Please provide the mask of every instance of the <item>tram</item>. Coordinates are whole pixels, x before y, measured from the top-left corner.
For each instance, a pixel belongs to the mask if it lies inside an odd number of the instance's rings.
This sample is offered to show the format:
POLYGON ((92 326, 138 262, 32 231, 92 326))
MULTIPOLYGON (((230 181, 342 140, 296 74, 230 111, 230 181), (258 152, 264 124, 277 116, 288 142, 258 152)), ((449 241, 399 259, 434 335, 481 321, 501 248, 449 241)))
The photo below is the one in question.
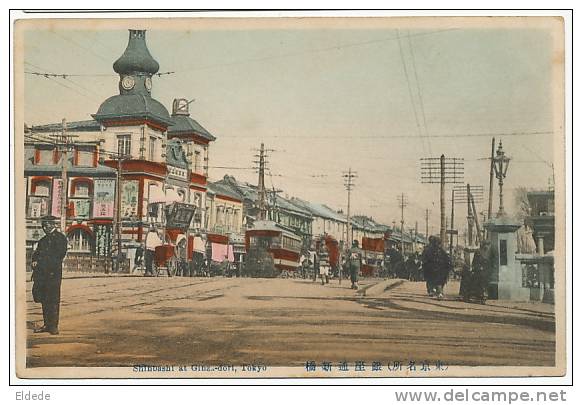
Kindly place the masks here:
POLYGON ((261 220, 255 222, 253 227, 245 232, 245 241, 247 256, 247 260, 245 268, 245 273, 250 276, 255 277, 276 277, 284 275, 294 274, 299 267, 302 244, 302 239, 294 233, 286 228, 272 221, 261 220))

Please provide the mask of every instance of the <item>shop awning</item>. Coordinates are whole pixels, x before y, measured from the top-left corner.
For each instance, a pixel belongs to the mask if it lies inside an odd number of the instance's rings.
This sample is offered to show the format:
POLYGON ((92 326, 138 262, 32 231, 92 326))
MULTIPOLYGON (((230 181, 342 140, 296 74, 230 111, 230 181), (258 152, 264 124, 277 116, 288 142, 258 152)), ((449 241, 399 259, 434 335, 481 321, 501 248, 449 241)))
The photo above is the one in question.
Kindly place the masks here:
POLYGON ((148 201, 150 204, 159 203, 164 203, 183 202, 183 197, 179 194, 178 194, 177 190, 171 188, 164 191, 161 187, 157 186, 153 186, 149 188, 150 195, 148 201))

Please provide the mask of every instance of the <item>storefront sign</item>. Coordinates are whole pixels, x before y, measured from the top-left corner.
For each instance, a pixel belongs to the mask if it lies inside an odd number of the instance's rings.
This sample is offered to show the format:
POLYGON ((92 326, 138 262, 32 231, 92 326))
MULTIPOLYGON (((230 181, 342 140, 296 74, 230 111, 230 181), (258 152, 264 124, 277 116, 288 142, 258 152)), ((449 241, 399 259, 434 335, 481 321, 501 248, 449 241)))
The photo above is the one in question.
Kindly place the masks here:
POLYGON ((136 217, 138 210, 138 192, 139 184, 137 180, 131 180, 122 182, 121 205, 121 217, 123 218, 136 217))
POLYGON ((188 177, 188 170, 186 169, 168 165, 167 168, 168 174, 169 176, 178 178, 183 179, 187 179, 188 177))
POLYGON ((29 196, 28 201, 28 218, 39 218, 48 215, 49 200, 48 197, 29 196))
POLYGON ((63 190, 63 183, 62 179, 53 179, 52 192, 52 201, 51 208, 52 206, 51 215, 56 217, 60 217, 61 215, 62 202, 63 190))
POLYGON ((189 228, 195 210, 194 206, 190 204, 180 203, 173 203, 166 206, 166 227, 177 228, 185 230, 189 228))
POLYGON ((72 200, 72 202, 74 206, 74 216, 78 218, 88 218, 90 213, 90 201, 87 199, 74 199, 76 200, 72 200))
POLYGON ((114 179, 96 179, 94 182, 94 195, 93 218, 112 218, 114 211, 115 182, 114 179))
POLYGON ((95 245, 96 255, 100 257, 108 257, 111 255, 112 233, 112 225, 108 224, 95 224, 94 227, 95 241, 95 245))

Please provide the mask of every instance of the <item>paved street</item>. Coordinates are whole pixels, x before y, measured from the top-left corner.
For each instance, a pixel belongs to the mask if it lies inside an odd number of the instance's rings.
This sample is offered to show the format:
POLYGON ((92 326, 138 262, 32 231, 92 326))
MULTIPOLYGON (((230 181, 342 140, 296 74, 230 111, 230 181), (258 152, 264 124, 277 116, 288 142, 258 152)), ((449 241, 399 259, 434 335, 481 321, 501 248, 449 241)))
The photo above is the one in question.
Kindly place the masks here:
POLYGON ((459 365, 501 365, 550 366, 554 364, 554 322, 553 306, 539 303, 523 304, 491 301, 487 306, 456 301, 457 282, 446 287, 447 298, 442 302, 425 296, 423 284, 398 280, 382 281, 364 281, 360 287, 369 289, 365 294, 351 290, 345 280, 340 287, 336 280, 325 286, 310 281, 289 279, 172 278, 114 277, 76 277, 63 280, 60 335, 32 334, 32 328, 42 322, 41 306, 32 302, 29 282, 28 291, 28 367, 52 366, 130 366, 135 364, 226 363, 233 364, 258 363, 269 365, 301 365, 308 361, 384 362, 415 359, 459 365))

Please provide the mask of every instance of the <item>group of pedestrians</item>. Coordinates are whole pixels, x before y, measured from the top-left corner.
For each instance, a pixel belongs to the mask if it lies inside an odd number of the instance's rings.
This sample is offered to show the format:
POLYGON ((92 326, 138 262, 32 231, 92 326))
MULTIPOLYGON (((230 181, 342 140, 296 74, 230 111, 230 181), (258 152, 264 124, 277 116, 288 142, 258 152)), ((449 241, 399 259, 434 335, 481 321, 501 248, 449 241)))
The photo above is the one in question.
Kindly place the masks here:
MULTIPOLYGON (((307 278, 311 267, 313 271, 313 280, 316 281, 319 275, 322 285, 329 284, 330 278, 339 268, 334 268, 331 263, 329 250, 325 243, 321 242, 316 250, 312 252, 309 256, 305 255, 301 258, 300 270, 303 278, 307 278)), ((358 283, 363 257, 362 251, 359 247, 359 242, 354 240, 351 247, 348 251, 339 265, 342 267, 344 274, 349 275, 351 283, 350 289, 358 289, 358 283)))
MULTIPOLYGON (((474 253, 473 259, 470 265, 466 264, 463 268, 461 275, 461 280, 459 294, 463 301, 470 302, 474 300, 484 305, 487 298, 487 291, 491 278, 491 274, 496 258, 495 253, 489 240, 485 240, 481 242, 479 250, 474 253)), ((422 266, 426 283, 427 292, 429 296, 442 300, 444 296, 443 289, 448 280, 449 275, 452 271, 453 265, 449 256, 441 246, 440 238, 431 235, 428 246, 424 250, 422 256, 422 266)))

